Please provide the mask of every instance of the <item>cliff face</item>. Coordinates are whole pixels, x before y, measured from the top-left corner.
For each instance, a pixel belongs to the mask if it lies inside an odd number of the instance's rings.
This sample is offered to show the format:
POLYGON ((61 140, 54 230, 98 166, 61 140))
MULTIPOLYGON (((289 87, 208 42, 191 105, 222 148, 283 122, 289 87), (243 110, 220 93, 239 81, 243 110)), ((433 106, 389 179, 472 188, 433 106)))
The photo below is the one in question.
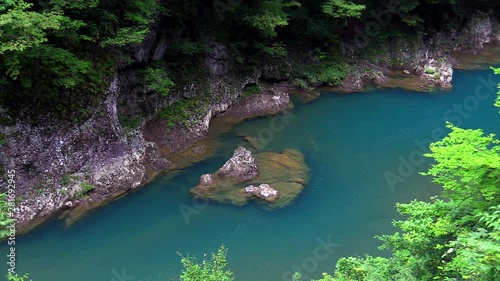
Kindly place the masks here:
POLYGON ((485 43, 500 44, 500 27, 493 15, 478 12, 459 30, 448 30, 437 33, 425 40, 422 36, 412 38, 396 40, 380 46, 368 45, 364 48, 377 48, 376 57, 365 55, 372 53, 356 47, 345 49, 346 55, 352 57, 354 62, 352 74, 343 81, 343 88, 352 91, 361 89, 367 84, 373 84, 380 85, 385 83, 390 69, 398 70, 407 75, 411 74, 419 76, 422 81, 430 85, 434 85, 444 88, 450 88, 453 74, 453 68, 459 63, 449 55, 451 51, 458 51, 468 53, 481 53, 485 43))
MULTIPOLYGON (((98 107, 94 109, 92 117, 78 125, 47 120, 40 126, 19 119, 14 126, 0 126, 0 133, 7 136, 7 143, 0 147, 0 161, 4 171, 16 170, 16 193, 18 206, 16 214, 18 225, 26 230, 60 211, 77 208, 84 209, 94 207, 144 183, 149 170, 159 170, 169 166, 168 154, 185 148, 206 136, 211 118, 227 110, 239 98, 245 86, 257 84, 260 79, 275 80, 286 80, 289 76, 291 63, 282 63, 278 66, 270 62, 251 73, 242 73, 234 71, 231 58, 225 46, 217 43, 210 43, 210 51, 200 63, 200 67, 207 68, 208 76, 205 80, 187 84, 181 90, 164 97, 142 87, 133 68, 120 70, 111 82, 98 107), (164 121, 154 117, 160 110, 182 98, 194 98, 202 96, 204 101, 200 109, 201 115, 194 116, 187 127, 179 124, 172 128, 167 128, 164 121), (144 117, 140 129, 132 130, 122 128, 118 117, 120 115, 140 115, 144 117)), ((354 58, 353 72, 344 82, 344 88, 353 90, 361 88, 367 81, 384 83, 386 69, 396 66, 422 76, 431 82, 442 86, 450 86, 453 62, 448 55, 449 50, 478 51, 484 43, 500 40, 499 25, 487 15, 477 15, 463 30, 437 34, 431 40, 401 41, 384 50, 376 60, 370 62, 364 57, 354 58), (436 68, 430 78, 425 69, 436 68), (394 58, 398 59, 399 65, 395 65, 394 58)), ((164 55, 168 41, 155 26, 151 35, 141 45, 133 46, 132 50, 137 61, 146 64, 164 55)), ((7 185, 5 178, 0 177, 0 191, 6 191, 7 185)), ((267 99, 254 99, 263 102, 267 99)))

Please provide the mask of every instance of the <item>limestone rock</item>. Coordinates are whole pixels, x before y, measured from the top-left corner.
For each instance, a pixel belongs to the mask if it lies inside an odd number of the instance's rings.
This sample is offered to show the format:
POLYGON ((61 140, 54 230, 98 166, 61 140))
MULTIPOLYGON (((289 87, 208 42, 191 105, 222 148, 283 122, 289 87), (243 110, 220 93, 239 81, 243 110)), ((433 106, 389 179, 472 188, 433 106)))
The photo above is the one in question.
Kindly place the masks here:
POLYGON ((213 186, 214 182, 213 178, 211 174, 204 174, 200 176, 200 181, 199 186, 202 187, 207 188, 213 186))
POLYGON ((191 189, 191 193, 195 196, 217 202, 238 205, 243 205, 253 198, 260 198, 266 204, 266 208, 278 208, 283 207, 289 204, 301 193, 308 181, 309 175, 309 169, 305 163, 304 156, 299 151, 292 149, 286 149, 280 153, 272 152, 266 152, 255 154, 255 163, 259 170, 258 177, 241 182, 241 178, 237 179, 225 177, 221 173, 217 172, 210 176, 204 174, 200 179, 200 183, 195 187, 191 189))
POLYGON ((273 202, 277 199, 279 195, 278 191, 272 188, 267 184, 261 184, 257 186, 252 185, 245 187, 244 191, 247 193, 251 194, 269 202, 273 202))
POLYGON ((241 181, 249 180, 258 176, 258 169, 251 151, 245 148, 240 146, 235 151, 233 155, 217 172, 219 174, 223 176, 241 181))

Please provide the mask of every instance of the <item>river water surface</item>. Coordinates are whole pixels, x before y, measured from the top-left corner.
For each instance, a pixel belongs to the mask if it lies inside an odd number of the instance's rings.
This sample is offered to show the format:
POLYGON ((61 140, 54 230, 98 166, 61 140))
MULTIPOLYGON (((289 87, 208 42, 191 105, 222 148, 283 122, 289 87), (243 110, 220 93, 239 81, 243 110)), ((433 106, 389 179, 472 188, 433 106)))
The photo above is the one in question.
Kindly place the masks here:
MULTIPOLYGON (((255 203, 241 207, 211 203, 207 206, 194 204, 189 195, 189 189, 198 183, 200 174, 214 172, 227 160, 245 135, 256 136, 270 125, 270 118, 261 118, 239 124, 232 131, 218 137, 221 144, 215 156, 184 170, 174 177, 161 177, 138 191, 93 212, 68 228, 58 221, 48 223, 28 234, 17 238, 17 272, 30 272, 34 281, 103 281, 178 280, 181 270, 178 252, 200 256, 215 250, 223 243, 229 248, 228 262, 238 281, 271 281, 289 280, 291 271, 301 271, 312 278, 318 278, 322 272, 332 272, 337 258, 344 256, 368 254, 386 255, 376 249, 380 244, 373 236, 395 232, 390 222, 397 217, 394 207, 395 202, 407 202, 413 199, 425 200, 439 192, 439 186, 430 183, 430 179, 417 174, 429 168, 430 160, 420 161, 423 149, 431 138, 438 137, 440 130, 445 131, 445 118, 465 128, 482 128, 489 133, 500 133, 500 115, 493 105, 496 94, 496 83, 500 82, 490 71, 459 71, 454 74, 454 91, 423 93, 397 89, 382 89, 352 94, 324 93, 320 98, 305 104, 295 104, 294 115, 282 131, 276 133, 263 150, 278 151, 287 148, 295 148, 303 152, 311 172, 311 178, 303 193, 290 205, 282 209, 270 211, 255 203), (402 177, 389 183, 385 177, 389 175, 402 177), (179 208, 195 212, 183 216, 179 208)), ((1 262, 1 272, 6 272, 6 262, 1 262)), ((7 245, 1 245, 0 252, 7 253, 7 245)))

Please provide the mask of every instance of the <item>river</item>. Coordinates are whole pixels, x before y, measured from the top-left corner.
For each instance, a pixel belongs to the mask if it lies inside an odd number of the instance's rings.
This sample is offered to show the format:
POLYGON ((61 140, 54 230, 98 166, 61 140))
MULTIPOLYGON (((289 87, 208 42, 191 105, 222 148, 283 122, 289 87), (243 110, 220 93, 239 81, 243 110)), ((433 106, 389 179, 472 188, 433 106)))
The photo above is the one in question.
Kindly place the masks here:
MULTIPOLYGON (((197 183, 201 174, 214 172, 229 158, 237 145, 244 143, 243 136, 256 136, 271 126, 269 117, 244 122, 218 137, 219 145, 215 156, 185 169, 174 177, 167 175, 159 178, 136 192, 97 210, 67 228, 59 221, 51 221, 16 240, 17 272, 30 272, 34 281, 136 281, 177 280, 182 268, 177 252, 199 256, 216 250, 222 243, 229 249, 228 262, 238 281, 288 281, 292 272, 299 271, 312 278, 318 278, 322 272, 332 272, 336 261, 339 257, 365 254, 388 255, 376 249, 380 242, 372 237, 378 234, 389 234, 395 232, 390 222, 398 217, 393 205, 397 202, 407 202, 414 199, 426 200, 441 188, 417 173, 428 169, 430 161, 421 157, 431 139, 436 140, 446 134, 445 118, 464 128, 482 128, 489 133, 500 133, 500 115, 493 105, 496 94, 496 85, 500 80, 489 71, 455 71, 453 90, 425 93, 399 89, 378 89, 360 93, 323 93, 320 98, 303 104, 296 102, 292 117, 287 118, 287 124, 274 131, 264 150, 277 151, 287 148, 296 148, 302 152, 311 171, 310 180, 304 191, 291 205, 277 210, 268 210, 258 203, 252 203, 241 207, 221 204, 193 202, 188 190, 197 183)), ((7 245, 0 245, 0 252, 7 253, 7 245)), ((6 272, 6 263, 2 262, 0 272, 6 272)))

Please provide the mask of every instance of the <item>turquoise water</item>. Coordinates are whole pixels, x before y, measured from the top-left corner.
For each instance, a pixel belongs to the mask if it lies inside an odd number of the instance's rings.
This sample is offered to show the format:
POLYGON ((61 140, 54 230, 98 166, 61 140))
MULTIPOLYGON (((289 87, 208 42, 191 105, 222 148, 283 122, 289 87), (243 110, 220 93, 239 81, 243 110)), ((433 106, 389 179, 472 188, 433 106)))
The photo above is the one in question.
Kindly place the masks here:
MULTIPOLYGON (((18 272, 30 271, 34 281, 105 281, 174 280, 180 275, 181 266, 177 252, 199 255, 216 250, 223 242, 229 249, 228 260, 237 280, 248 281, 289 280, 291 272, 300 271, 312 278, 319 277, 325 271, 331 272, 336 261, 341 256, 369 254, 380 254, 377 249, 379 242, 372 236, 393 232, 391 220, 398 217, 393 207, 396 202, 404 202, 414 199, 427 199, 440 189, 416 173, 428 169, 429 161, 419 161, 422 152, 416 142, 422 142, 445 129, 443 116, 466 128, 484 128, 486 132, 500 133, 500 115, 493 105, 498 79, 492 76, 490 71, 455 72, 453 91, 428 93, 421 93, 397 89, 385 89, 353 94, 324 93, 319 99, 303 105, 297 104, 287 126, 270 126, 270 118, 262 118, 242 123, 230 133, 219 137, 221 143, 216 156, 186 169, 172 179, 161 178, 136 192, 95 211, 67 229, 59 222, 55 221, 44 225, 28 235, 18 237, 17 246, 18 272), (216 204, 197 204, 189 197, 189 189, 198 183, 199 175, 217 170, 243 140, 244 135, 269 137, 269 128, 278 128, 263 150, 278 151, 285 148, 296 148, 303 152, 312 171, 309 184, 297 200, 286 208, 269 211, 254 203, 241 207, 216 204), (401 177, 390 186, 385 177, 390 172, 401 177), (482 100, 474 95, 482 83, 481 76, 489 85, 489 89, 482 87, 477 94, 482 100), (454 105, 466 105, 461 113, 452 113, 454 105), (185 217, 179 208, 194 211, 185 217), (407 161, 415 164, 408 164, 398 172, 398 167, 407 161)), ((7 245, 1 245, 0 252, 7 253, 7 245)), ((1 272, 6 272, 6 263, 1 262, 1 272)))

